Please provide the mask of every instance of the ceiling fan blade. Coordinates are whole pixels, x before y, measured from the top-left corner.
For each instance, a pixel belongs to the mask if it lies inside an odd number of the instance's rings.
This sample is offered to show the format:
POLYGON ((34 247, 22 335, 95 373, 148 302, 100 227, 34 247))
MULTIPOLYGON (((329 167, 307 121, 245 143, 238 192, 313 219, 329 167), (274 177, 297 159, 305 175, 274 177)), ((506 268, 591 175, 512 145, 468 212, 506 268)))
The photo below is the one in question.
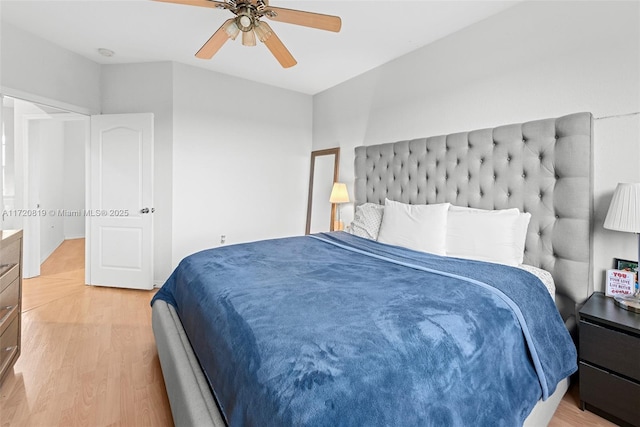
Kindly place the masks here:
POLYGON ((267 23, 260 21, 255 28, 260 41, 264 43, 281 65, 284 68, 289 68, 297 64, 297 62, 282 42, 267 23))
POLYGON ((339 32, 341 28, 341 18, 336 16, 296 10, 274 7, 269 6, 266 10, 265 16, 271 20, 309 27, 319 29, 336 32, 339 32))
POLYGON ((178 4, 214 8, 223 8, 227 9, 229 5, 227 3, 218 1, 208 0, 155 0, 153 1, 161 2, 178 4))
POLYGON ((226 27, 232 23, 234 23, 234 19, 228 19, 209 39, 201 48, 195 55, 197 58, 204 59, 211 59, 224 44, 228 39, 233 37, 226 31, 225 27, 226 27))

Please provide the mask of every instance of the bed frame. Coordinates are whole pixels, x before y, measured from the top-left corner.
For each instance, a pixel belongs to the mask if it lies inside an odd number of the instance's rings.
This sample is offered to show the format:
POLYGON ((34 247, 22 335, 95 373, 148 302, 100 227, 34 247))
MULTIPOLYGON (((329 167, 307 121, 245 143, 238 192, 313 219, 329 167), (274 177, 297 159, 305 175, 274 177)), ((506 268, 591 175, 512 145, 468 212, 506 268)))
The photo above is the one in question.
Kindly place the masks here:
MULTIPOLYGON (((592 139, 593 119, 590 113, 579 113, 562 117, 456 134, 356 148, 355 171, 355 204, 370 202, 382 204, 386 198, 413 204, 448 202, 458 205, 487 209, 518 208, 532 215, 528 231, 525 252, 525 263, 550 271, 556 284, 556 303, 568 329, 574 333, 576 326, 576 310, 592 294, 592 139)), ((226 426, 212 393, 174 308, 159 299, 152 307, 152 324, 174 421, 177 426, 226 426)), ((547 425, 570 383, 566 378, 547 401, 538 403, 525 422, 525 426, 547 425)))

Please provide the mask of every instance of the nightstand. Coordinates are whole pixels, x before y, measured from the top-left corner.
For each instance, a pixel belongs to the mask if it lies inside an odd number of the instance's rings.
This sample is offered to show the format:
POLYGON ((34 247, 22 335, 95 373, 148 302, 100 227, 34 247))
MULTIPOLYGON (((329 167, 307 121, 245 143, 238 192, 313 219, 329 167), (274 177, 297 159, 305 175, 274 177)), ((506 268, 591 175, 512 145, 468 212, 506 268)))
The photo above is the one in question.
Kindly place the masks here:
POLYGON ((579 312, 579 367, 580 397, 583 410, 589 410, 620 425, 640 426, 640 315, 617 307, 612 299, 601 293, 594 293, 579 312))

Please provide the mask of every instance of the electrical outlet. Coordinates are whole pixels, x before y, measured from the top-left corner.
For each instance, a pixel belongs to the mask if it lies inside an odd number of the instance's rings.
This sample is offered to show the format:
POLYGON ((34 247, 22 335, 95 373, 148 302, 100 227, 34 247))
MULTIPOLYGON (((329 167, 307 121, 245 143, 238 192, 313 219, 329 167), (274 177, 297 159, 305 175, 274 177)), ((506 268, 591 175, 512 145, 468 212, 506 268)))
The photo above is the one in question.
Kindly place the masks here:
POLYGON ((225 244, 226 240, 226 234, 225 236, 224 234, 220 236, 220 244, 225 244))

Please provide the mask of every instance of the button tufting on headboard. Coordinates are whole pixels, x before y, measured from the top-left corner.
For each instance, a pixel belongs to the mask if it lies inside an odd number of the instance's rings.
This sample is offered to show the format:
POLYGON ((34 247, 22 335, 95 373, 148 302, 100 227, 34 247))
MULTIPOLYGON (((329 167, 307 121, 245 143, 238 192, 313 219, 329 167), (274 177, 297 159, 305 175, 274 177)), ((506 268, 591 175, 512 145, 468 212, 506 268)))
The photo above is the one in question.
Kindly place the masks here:
POLYGON ((387 198, 408 203, 432 203, 447 202, 485 209, 501 209, 515 207, 532 214, 525 250, 525 263, 549 270, 553 275, 557 289, 557 304, 565 320, 575 314, 575 305, 584 301, 592 292, 591 264, 592 176, 592 117, 590 113, 578 113, 554 119, 548 119, 448 135, 356 148, 356 161, 355 200, 357 205, 367 202, 382 203, 387 198))

